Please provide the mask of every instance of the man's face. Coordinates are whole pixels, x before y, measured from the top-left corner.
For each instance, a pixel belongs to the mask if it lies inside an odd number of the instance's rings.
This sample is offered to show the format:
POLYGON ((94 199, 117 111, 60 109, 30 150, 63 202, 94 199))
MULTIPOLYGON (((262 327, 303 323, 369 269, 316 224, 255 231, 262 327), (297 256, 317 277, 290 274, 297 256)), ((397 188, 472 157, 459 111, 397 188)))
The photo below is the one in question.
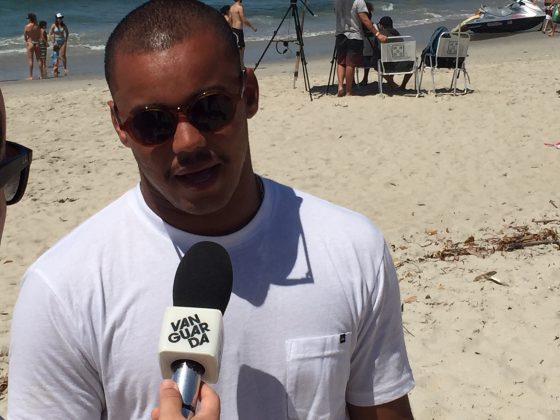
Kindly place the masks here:
MULTIPOLYGON (((141 145, 126 131, 121 129, 113 113, 113 123, 121 141, 132 150, 140 171, 142 193, 149 206, 168 223, 181 228, 183 218, 213 215, 227 216, 238 210, 235 204, 243 201, 235 198, 245 193, 248 183, 254 182, 249 150, 247 120, 256 113, 258 106, 258 88, 252 72, 247 78, 244 98, 238 101, 232 122, 215 132, 202 132, 181 116, 173 138, 156 146, 141 145)), ((240 93, 242 81, 239 65, 227 55, 225 48, 210 31, 199 34, 178 44, 167 50, 143 54, 118 56, 115 61, 113 75, 113 98, 121 123, 127 120, 133 111, 148 105, 159 105, 171 108, 190 104, 192 99, 204 91, 215 90, 235 95, 240 93)))

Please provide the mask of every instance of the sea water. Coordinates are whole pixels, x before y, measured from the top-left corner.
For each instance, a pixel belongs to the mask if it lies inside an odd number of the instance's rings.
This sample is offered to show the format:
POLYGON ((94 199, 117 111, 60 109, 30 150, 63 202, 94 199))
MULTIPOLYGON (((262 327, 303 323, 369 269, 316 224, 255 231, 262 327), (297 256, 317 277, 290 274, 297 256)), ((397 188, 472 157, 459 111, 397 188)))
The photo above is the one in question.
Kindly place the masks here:
MULTIPOLYGON (((24 78, 27 72, 22 32, 29 12, 35 13, 39 20, 46 20, 48 29, 53 22, 55 13, 62 12, 70 33, 68 52, 70 74, 102 73, 102 55, 108 36, 119 20, 135 7, 144 2, 139 0, 59 0, 52 2, 41 0, 0 0, 0 80, 24 78)), ((394 0, 390 1, 373 1, 375 21, 387 14, 392 17, 396 27, 402 33, 417 34, 421 31, 423 39, 417 39, 419 44, 426 41, 433 29, 441 24, 452 27, 473 13, 480 5, 480 0, 394 0)), ((246 60, 248 64, 256 62, 265 46, 277 30, 275 39, 290 40, 295 38, 295 27, 290 0, 243 0, 246 17, 259 29, 255 33, 246 27, 245 34, 247 43, 246 60)), ((304 5, 304 0, 297 0, 297 11, 303 15, 303 31, 308 59, 318 54, 328 54, 333 43, 335 20, 333 6, 335 0, 306 0, 309 11, 304 5)), ((220 0, 207 0, 206 3, 218 9, 232 1, 220 0)), ((272 60, 280 58, 274 43, 264 60, 272 60)), ((484 0, 487 5, 505 5, 509 0, 484 0)), ((289 44, 288 57, 296 48, 289 44)), ((281 52, 286 48, 281 47, 277 50, 281 52)))

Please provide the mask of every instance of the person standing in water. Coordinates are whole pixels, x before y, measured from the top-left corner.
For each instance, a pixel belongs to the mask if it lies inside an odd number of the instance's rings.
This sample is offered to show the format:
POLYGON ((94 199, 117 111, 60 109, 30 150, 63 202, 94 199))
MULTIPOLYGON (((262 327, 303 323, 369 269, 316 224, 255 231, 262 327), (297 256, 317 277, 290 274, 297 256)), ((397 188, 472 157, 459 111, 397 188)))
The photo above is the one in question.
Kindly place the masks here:
POLYGON ((28 23, 25 25, 23 34, 26 45, 27 57, 29 72, 28 80, 33 80, 33 70, 34 56, 39 65, 40 50, 39 49, 40 32, 40 28, 38 24, 36 15, 33 13, 28 13, 27 19, 28 23))
POLYGON ((57 13, 55 17, 55 21, 51 26, 49 33, 49 37, 53 40, 53 76, 58 78, 60 61, 62 61, 65 76, 68 72, 67 67, 67 59, 66 55, 69 32, 68 28, 64 22, 62 13, 57 13), (55 58, 56 53, 56 60, 55 58))
POLYGON ((244 67, 244 52, 245 48, 244 33, 243 29, 245 25, 249 26, 255 33, 257 30, 257 28, 249 22, 249 20, 245 17, 244 10, 242 4, 242 0, 234 0, 234 4, 230 6, 229 17, 230 21, 229 22, 232 29, 237 38, 240 57, 242 67, 244 67))

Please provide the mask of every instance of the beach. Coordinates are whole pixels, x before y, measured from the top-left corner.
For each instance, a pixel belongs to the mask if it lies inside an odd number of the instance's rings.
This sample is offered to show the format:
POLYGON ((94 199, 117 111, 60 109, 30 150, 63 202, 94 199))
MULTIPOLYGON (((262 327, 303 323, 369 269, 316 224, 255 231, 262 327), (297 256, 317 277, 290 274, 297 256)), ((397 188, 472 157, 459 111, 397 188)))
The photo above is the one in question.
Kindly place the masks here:
MULTIPOLYGON (((249 123, 252 156, 257 173, 365 214, 384 232, 399 274, 406 345, 417 384, 409 397, 416 419, 560 419, 560 250, 553 233, 560 231, 560 189, 558 185, 560 150, 544 144, 560 142, 560 35, 550 38, 537 31, 470 42, 467 64, 472 92, 457 96, 426 93, 418 99, 412 91, 378 95, 375 82, 355 91, 358 96, 337 98, 334 85, 326 96, 331 56, 313 56, 308 63, 313 102, 304 88, 302 68, 294 89, 294 61, 264 61, 256 72, 260 85, 259 113, 249 123)), ((0 416, 5 416, 10 323, 20 281, 26 267, 67 232, 139 182, 133 155, 120 143, 112 127, 108 107, 109 91, 101 76, 71 76, 57 80, 0 82, 7 109, 7 137, 34 150, 28 189, 22 202, 10 207, 0 252, 0 416)), ((451 72, 437 73, 438 86, 450 85, 451 72)), ((431 81, 427 72, 422 89, 430 87, 431 81)), ((369 81, 378 80, 373 71, 369 81)))

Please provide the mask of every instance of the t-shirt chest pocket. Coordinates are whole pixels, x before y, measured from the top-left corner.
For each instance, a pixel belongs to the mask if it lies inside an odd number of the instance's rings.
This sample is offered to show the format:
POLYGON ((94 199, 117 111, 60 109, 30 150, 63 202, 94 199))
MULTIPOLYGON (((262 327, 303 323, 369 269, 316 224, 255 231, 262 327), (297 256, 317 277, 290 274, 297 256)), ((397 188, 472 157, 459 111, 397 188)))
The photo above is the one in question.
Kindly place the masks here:
POLYGON ((306 419, 321 420, 334 419, 339 420, 344 418, 345 397, 346 385, 350 371, 351 347, 351 332, 334 335, 286 340, 287 368, 286 388, 288 395, 288 418, 300 420, 306 419))

